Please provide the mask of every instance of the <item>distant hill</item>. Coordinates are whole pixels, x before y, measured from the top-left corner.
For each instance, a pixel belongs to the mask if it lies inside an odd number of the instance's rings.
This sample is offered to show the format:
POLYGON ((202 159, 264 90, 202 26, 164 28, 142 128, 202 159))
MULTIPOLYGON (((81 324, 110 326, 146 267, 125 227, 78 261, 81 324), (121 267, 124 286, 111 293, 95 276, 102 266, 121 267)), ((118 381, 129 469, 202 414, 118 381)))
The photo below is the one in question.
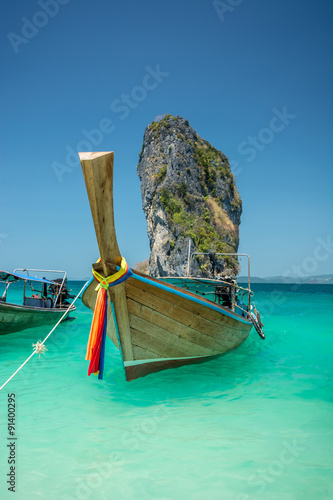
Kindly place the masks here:
MULTIPOLYGON (((251 277, 251 283, 265 283, 288 284, 328 284, 333 285, 333 274, 327 274, 325 275, 309 276, 305 278, 289 277, 278 276, 262 278, 256 277, 251 277)), ((247 283, 247 276, 239 276, 236 280, 240 283, 247 283)))

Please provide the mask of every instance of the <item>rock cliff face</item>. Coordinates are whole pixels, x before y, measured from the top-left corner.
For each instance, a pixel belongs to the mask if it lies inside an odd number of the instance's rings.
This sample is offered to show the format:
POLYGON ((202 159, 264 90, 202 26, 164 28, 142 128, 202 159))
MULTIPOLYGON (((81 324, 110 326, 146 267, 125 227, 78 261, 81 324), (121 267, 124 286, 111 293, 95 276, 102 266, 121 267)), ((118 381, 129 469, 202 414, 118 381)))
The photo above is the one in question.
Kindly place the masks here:
MULTIPOLYGON (((188 254, 188 243, 191 239, 192 252, 209 252, 224 253, 237 252, 239 240, 239 227, 242 208, 242 204, 227 157, 197 135, 194 129, 190 127, 188 121, 182 118, 168 115, 158 122, 152 122, 145 130, 144 139, 137 170, 140 178, 143 207, 147 221, 147 229, 151 251, 149 263, 149 273, 153 276, 185 276, 187 272, 188 254)), ((191 276, 211 277, 213 272, 212 259, 206 256, 191 258, 191 276)), ((233 257, 214 259, 215 274, 231 268, 235 274, 238 270, 237 260, 233 257)))

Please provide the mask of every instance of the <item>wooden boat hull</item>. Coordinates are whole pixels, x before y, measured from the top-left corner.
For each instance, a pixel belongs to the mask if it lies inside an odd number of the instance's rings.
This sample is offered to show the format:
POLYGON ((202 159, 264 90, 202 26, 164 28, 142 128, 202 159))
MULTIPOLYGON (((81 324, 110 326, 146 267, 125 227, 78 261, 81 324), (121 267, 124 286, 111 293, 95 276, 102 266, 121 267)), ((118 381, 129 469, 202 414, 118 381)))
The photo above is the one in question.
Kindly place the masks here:
MULTIPOLYGON (((128 381, 159 371, 190 364, 201 363, 225 354, 236 348, 245 341, 251 331, 252 325, 250 321, 200 296, 133 270, 133 275, 124 283, 117 286, 123 286, 125 290, 123 297, 124 303, 122 309, 127 311, 129 325, 128 329, 119 328, 115 315, 112 311, 112 307, 109 308, 107 334, 117 347, 121 348, 126 376, 128 381)), ((82 298, 84 304, 93 310, 96 299, 96 282, 92 282, 85 292, 82 298)))
MULTIPOLYGON (((169 368, 205 361, 224 354, 238 347, 248 337, 253 324, 247 319, 194 293, 140 273, 134 270, 132 275, 126 280, 108 288, 109 297, 107 334, 121 351, 127 380, 129 381, 148 374, 169 368)), ((121 264, 122 260, 117 241, 114 222, 113 195, 113 152, 79 153, 100 253, 100 263, 94 265, 95 270, 106 277, 115 273, 121 264)), ((92 282, 84 293, 82 299, 84 304, 93 310, 96 302, 96 282, 92 282)))
MULTIPOLYGON (((0 302, 0 335, 4 335, 16 332, 30 328, 34 328, 45 325, 55 325, 59 320, 66 310, 65 308, 59 309, 39 308, 0 302)), ((71 310, 71 311, 75 311, 75 305, 71 310)))
POLYGON ((216 355, 193 358, 170 359, 160 360, 152 360, 140 362, 136 362, 135 364, 125 364, 126 381, 131 381, 144 376, 161 371, 172 368, 177 368, 183 366, 194 364, 198 364, 206 362, 224 355, 228 352, 216 355))

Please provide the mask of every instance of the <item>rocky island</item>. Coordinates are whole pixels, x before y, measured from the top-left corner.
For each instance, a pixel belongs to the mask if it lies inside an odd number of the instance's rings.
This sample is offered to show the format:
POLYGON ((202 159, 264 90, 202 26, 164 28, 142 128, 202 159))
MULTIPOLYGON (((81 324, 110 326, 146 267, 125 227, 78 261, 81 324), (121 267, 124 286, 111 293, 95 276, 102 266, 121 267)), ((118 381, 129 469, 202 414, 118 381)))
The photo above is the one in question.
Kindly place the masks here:
MULTIPOLYGON (((238 251, 239 237, 239 227, 242 210, 242 204, 227 157, 198 135, 185 119, 166 114, 160 121, 152 122, 145 130, 142 148, 137 169, 141 184, 142 201, 147 223, 147 230, 151 249, 148 273, 153 276, 185 276, 187 272, 188 254, 188 244, 191 239, 192 252, 234 253, 238 251)), ((198 256, 191 261, 191 276, 212 277, 212 273, 228 272, 236 275, 238 271, 238 260, 233 257, 215 258, 204 256, 198 256)))

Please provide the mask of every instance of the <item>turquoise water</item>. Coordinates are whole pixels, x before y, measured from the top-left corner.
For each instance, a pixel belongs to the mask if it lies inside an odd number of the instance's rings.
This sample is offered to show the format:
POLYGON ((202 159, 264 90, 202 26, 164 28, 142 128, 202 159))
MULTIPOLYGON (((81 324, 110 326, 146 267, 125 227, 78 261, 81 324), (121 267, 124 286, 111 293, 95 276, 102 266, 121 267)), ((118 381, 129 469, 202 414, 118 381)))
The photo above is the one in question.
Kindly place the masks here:
MULTIPOLYGON (((125 381, 120 355, 111 342, 107 339, 105 380, 87 376, 88 364, 84 359, 92 314, 79 302, 75 321, 60 325, 47 342, 48 351, 40 360, 36 354, 0 394, 0 498, 60 500, 64 499, 169 500, 298 500, 333 499, 332 376, 332 287, 315 285, 302 286, 254 284, 256 302, 265 325, 266 340, 262 341, 254 330, 247 341, 236 351, 209 363, 166 371, 129 383, 125 381), (7 490, 6 477, 8 471, 7 394, 14 393, 16 401, 16 494, 7 490)), ((0 337, 0 386, 32 352, 32 344, 46 336, 50 328, 38 328, 0 337)), ((77 293, 83 283, 73 282, 72 287, 77 293)))

